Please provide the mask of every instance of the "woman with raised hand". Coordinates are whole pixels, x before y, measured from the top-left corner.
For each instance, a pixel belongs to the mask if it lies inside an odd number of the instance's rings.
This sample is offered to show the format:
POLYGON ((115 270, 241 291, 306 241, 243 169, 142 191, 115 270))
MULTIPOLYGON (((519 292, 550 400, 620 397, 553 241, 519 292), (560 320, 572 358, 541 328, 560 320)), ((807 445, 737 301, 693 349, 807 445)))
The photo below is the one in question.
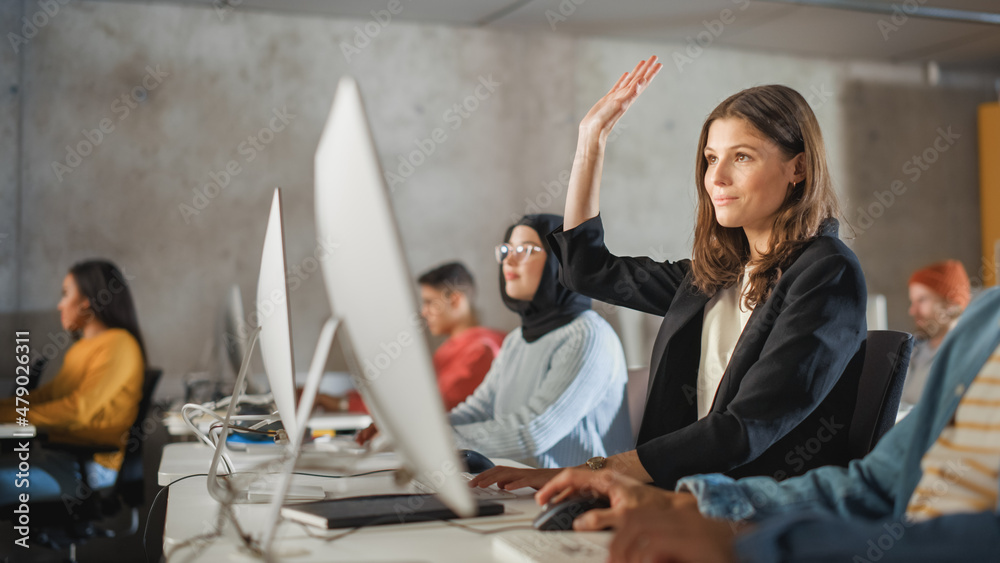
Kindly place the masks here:
MULTIPOLYGON (((654 56, 623 76, 582 120, 567 196, 564 226, 548 236, 562 267, 562 281, 567 287, 596 299, 664 317, 653 348, 647 401, 635 449, 606 459, 598 456, 573 471, 590 472, 595 479, 609 470, 671 489, 680 478, 699 473, 724 473, 731 476, 766 475, 782 479, 820 465, 847 463, 847 427, 854 412, 858 374, 844 371, 866 335, 866 287, 857 257, 838 238, 838 205, 828 172, 824 146, 817 119, 802 96, 789 87, 773 85, 749 88, 727 98, 708 116, 701 130, 696 157, 697 212, 692 259, 660 262, 644 257, 619 257, 608 252, 599 210, 599 190, 606 141, 613 127, 661 68, 654 56)), ((563 490, 544 486, 558 471, 495 468, 480 475, 472 484, 539 488, 538 501, 545 502, 563 490)))
MULTIPOLYGON (((563 223, 560 215, 529 214, 508 229, 495 254, 500 265, 501 296, 506 306, 521 317, 521 325, 507 335, 482 384, 463 402, 450 411, 449 419, 460 447, 472 449, 492 458, 507 458, 536 467, 562 467, 582 463, 592 455, 610 455, 628 450, 631 440, 625 393, 627 375, 623 350, 614 330, 591 307, 591 299, 565 288, 557 279, 558 263, 543 235, 563 223)), ((364 443, 374 432, 367 428, 358 439, 364 443)))

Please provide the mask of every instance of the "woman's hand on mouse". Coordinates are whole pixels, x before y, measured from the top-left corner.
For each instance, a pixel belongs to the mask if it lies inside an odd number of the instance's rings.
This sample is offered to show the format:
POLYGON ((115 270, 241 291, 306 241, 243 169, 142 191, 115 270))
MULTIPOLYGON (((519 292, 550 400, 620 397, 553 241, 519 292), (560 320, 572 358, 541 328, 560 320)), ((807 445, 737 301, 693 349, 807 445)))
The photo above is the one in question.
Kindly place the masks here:
POLYGON ((589 469, 573 468, 561 472, 544 486, 535 496, 540 505, 549 502, 557 502, 576 492, 587 493, 594 493, 605 496, 609 499, 612 508, 590 510, 573 521, 574 530, 585 531, 600 530, 608 528, 619 528, 627 514, 640 509, 667 512, 675 510, 687 510, 693 508, 697 513, 697 502, 693 495, 686 493, 675 493, 644 484, 635 479, 610 470, 593 471, 589 469))
POLYGON ((736 561, 733 545, 735 536, 744 526, 737 523, 706 518, 695 509, 686 509, 665 511, 652 507, 645 507, 629 511, 625 514, 609 548, 609 561, 613 563, 623 563, 657 561, 667 561, 681 563, 731 563, 736 561))
POLYGON ((545 469, 515 468, 503 466, 497 466, 476 475, 469 484, 476 487, 488 487, 495 483, 500 489, 513 490, 525 487, 540 488, 562 471, 561 469, 545 469))

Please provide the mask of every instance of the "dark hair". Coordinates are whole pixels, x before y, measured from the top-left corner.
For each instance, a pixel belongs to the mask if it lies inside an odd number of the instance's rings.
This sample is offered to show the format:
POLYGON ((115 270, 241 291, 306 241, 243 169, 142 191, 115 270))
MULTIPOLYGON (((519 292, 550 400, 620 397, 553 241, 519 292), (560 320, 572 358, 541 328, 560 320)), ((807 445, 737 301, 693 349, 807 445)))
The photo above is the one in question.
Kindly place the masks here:
POLYGON ((70 268, 69 272, 73 277, 81 295, 90 301, 90 309, 96 318, 109 328, 121 328, 130 333, 136 340, 142 353, 144 365, 148 365, 144 343, 138 323, 136 311, 129 287, 125 278, 119 268, 109 261, 96 259, 80 262, 70 268))
POLYGON ((766 252, 762 253, 751 275, 745 303, 753 307, 768 298, 782 271, 798 254, 806 243, 818 235, 823 221, 838 216, 839 208, 828 170, 824 144, 818 122, 808 103, 797 91, 783 85, 768 85, 746 89, 731 96, 716 107, 704 123, 699 141, 695 173, 698 205, 692 263, 694 286, 710 297, 721 289, 731 287, 737 282, 751 258, 749 243, 742 228, 727 228, 718 223, 713 205, 703 186, 708 165, 704 152, 711 123, 719 119, 739 118, 744 120, 764 137, 774 142, 789 159, 804 153, 805 180, 789 187, 784 201, 777 213, 766 252))
POLYGON ((474 300, 475 290, 475 283, 472 275, 466 267, 461 262, 450 262, 434 268, 421 275, 417 280, 419 284, 429 286, 447 294, 456 291, 464 293, 470 302, 474 300))

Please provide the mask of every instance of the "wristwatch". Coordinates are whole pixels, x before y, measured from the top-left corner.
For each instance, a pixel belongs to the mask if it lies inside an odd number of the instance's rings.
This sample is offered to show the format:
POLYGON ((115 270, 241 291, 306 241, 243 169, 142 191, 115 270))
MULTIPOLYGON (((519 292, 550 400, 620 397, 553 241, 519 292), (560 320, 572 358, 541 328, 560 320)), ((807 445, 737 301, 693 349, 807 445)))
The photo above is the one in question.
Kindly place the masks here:
POLYGON ((607 458, 600 456, 590 458, 586 461, 586 465, 593 471, 597 471, 605 467, 607 460, 607 458))

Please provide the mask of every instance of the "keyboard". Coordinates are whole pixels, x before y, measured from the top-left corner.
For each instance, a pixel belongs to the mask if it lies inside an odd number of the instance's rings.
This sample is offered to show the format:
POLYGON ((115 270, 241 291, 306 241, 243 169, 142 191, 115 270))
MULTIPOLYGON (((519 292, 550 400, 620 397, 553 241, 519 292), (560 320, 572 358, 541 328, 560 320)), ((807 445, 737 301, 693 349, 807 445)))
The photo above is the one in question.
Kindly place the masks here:
POLYGON ((496 535, 492 541, 493 555, 500 561, 508 563, 605 563, 609 555, 608 547, 611 540, 611 534, 606 532, 591 532, 587 533, 526 530, 519 530, 496 535))
MULTIPOLYGON (((494 484, 486 488, 474 487, 469 487, 475 499, 492 500, 513 499, 518 497, 514 493, 500 489, 494 484)), ((411 483, 420 493, 427 494, 434 494, 438 491, 428 484, 419 480, 415 479, 411 483)), ((465 472, 458 474, 463 477, 467 482, 473 479, 475 475, 465 472)))

